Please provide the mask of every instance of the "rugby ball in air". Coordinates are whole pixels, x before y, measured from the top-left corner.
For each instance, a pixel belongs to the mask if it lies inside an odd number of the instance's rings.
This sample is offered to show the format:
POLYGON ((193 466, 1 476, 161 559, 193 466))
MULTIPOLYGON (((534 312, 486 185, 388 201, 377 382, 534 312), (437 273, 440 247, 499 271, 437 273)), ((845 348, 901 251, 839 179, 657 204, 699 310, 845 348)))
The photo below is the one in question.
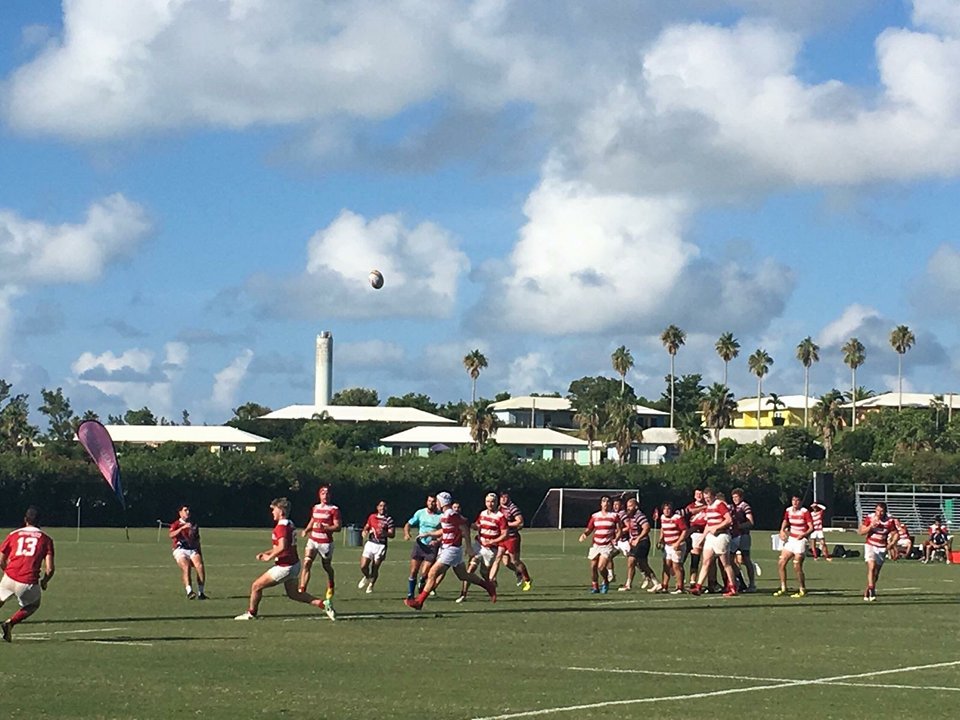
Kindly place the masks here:
POLYGON ((370 285, 375 289, 379 289, 383 287, 384 281, 383 276, 380 271, 376 270, 372 270, 369 274, 369 279, 370 285))

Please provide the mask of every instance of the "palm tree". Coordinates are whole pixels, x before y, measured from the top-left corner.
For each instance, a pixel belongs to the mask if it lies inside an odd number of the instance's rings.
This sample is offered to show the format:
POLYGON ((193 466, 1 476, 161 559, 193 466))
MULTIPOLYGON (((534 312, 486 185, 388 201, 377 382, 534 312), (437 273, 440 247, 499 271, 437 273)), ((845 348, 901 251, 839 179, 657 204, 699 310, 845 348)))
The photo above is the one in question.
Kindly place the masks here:
POLYGON ((719 459, 719 443, 721 430, 730 426, 736 411, 736 403, 733 395, 727 386, 715 382, 707 391, 705 396, 700 402, 700 409, 703 415, 703 421, 706 426, 713 428, 714 436, 714 458, 715 464, 719 459))
POLYGON ((769 371, 774 362, 770 355, 764 349, 757 349, 748 359, 748 367, 750 372, 758 377, 757 406, 757 437, 759 443, 760 435, 760 423, 762 388, 762 379, 769 371))
POLYGON ((634 367, 634 360, 630 352, 625 345, 621 345, 612 353, 611 358, 614 371, 621 377, 621 387, 620 394, 623 395, 625 384, 625 376, 634 367))
POLYGON ((461 423, 469 427, 471 437, 474 442, 475 451, 479 452, 483 446, 496 432, 500 422, 487 404, 475 403, 466 409, 461 417, 461 423))
POLYGON ((912 348, 916 339, 914 333, 905 325, 899 325, 891 332, 890 339, 891 345, 898 355, 898 411, 902 410, 902 360, 905 353, 912 348))
POLYGON ((796 358, 800 361, 804 368, 804 427, 808 428, 809 402, 809 372, 812 364, 819 361, 819 347, 809 335, 798 344, 796 351, 796 358))
POLYGON ((670 428, 674 428, 674 413, 675 397, 674 392, 675 370, 675 357, 679 348, 685 343, 686 333, 674 325, 670 325, 662 332, 660 340, 670 355, 670 428))
POLYGON ((844 358, 844 363, 851 368, 852 375, 851 394, 852 400, 851 423, 851 430, 856 428, 856 369, 863 364, 865 360, 865 346, 855 337, 849 339, 841 348, 844 358))
POLYGON ((574 416, 574 421, 577 422, 579 429, 578 436, 586 440, 588 444, 588 459, 589 465, 593 466, 593 447, 600 434, 601 428, 601 419, 599 409, 595 406, 580 408, 574 416))
POLYGON ((813 424, 820 429, 826 459, 829 463, 831 449, 835 438, 843 424, 843 412, 841 406, 842 394, 835 389, 822 396, 813 408, 813 424))
POLYGON ((472 381, 472 388, 471 403, 476 403, 476 383, 482 369, 488 367, 488 363, 487 358, 483 355, 479 349, 475 349, 463 358, 463 364, 469 375, 472 381))
POLYGON ((727 332, 720 336, 715 345, 716 351, 724 363, 723 382, 723 386, 727 386, 728 378, 728 363, 739 355, 740 345, 732 333, 727 332))
POLYGON ((623 465, 627 460, 633 442, 642 439, 642 429, 637 421, 636 405, 619 397, 608 402, 606 408, 607 420, 605 427, 607 436, 615 445, 618 455, 618 464, 623 465))
POLYGON ((705 444, 705 437, 706 430, 703 425, 699 416, 694 412, 682 412, 677 415, 677 442, 682 453, 696 448, 701 447, 705 444))

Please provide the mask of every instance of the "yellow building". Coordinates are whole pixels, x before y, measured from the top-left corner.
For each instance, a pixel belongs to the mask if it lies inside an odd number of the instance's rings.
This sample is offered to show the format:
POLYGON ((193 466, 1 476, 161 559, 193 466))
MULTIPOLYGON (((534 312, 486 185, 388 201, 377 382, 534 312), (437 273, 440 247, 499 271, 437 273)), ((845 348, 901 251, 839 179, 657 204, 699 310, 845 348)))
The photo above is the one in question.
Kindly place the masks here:
MULTIPOLYGON (((768 395, 760 398, 759 413, 757 400, 756 396, 744 398, 738 401, 732 427, 737 428, 756 428, 758 424, 762 428, 772 428, 782 426, 797 426, 802 427, 804 423, 804 396, 800 395, 779 396, 775 404, 772 396, 768 395)), ((810 396, 807 400, 811 412, 818 399, 810 396)))

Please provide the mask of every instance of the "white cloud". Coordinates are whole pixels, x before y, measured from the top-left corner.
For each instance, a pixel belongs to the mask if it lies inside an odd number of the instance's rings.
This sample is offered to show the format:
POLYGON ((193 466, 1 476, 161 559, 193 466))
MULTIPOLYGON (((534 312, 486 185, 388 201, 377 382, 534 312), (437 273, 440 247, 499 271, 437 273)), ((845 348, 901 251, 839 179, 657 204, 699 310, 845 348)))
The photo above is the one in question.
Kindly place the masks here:
POLYGON ((918 26, 926 27, 936 31, 951 35, 955 37, 960 37, 960 5, 954 0, 913 0, 913 22, 918 26))
POLYGON ((9 210, 0 210, 0 287, 10 283, 22 285, 68 282, 88 282, 98 279, 107 265, 111 262, 129 255, 151 230, 151 224, 144 209, 120 194, 114 194, 90 206, 82 223, 55 225, 33 220, 28 220, 9 210))
POLYGON ((515 358, 511 361, 508 372, 508 386, 512 394, 521 395, 537 392, 551 391, 556 382, 553 377, 554 371, 553 363, 550 357, 544 353, 538 352, 531 352, 515 358))
POLYGON ((927 262, 924 272, 912 283, 911 294, 912 303, 917 310, 928 315, 946 317, 952 321, 956 315, 956 310, 960 305, 960 248, 951 245, 943 244, 935 250, 927 262))
POLYGON ((277 279, 261 275, 252 277, 245 288, 263 312, 272 316, 311 318, 335 316, 340 317, 444 317, 452 312, 460 277, 469 269, 469 261, 449 232, 434 223, 424 222, 412 228, 406 226, 399 215, 385 215, 369 220, 345 209, 328 227, 314 234, 307 246, 308 259, 305 273, 293 278, 277 279), (366 279, 373 268, 380 270, 385 279, 383 290, 373 290, 366 279))
POLYGON ((239 389, 246 375, 254 354, 251 349, 245 349, 241 354, 234 358, 232 362, 214 375, 214 381, 208 406, 211 411, 229 412, 237 403, 239 389))
MULTIPOLYGON (((876 309, 858 304, 853 304, 844 309, 840 316, 824 327, 817 337, 818 344, 824 347, 837 347, 841 346, 863 329, 868 322, 879 320, 882 316, 876 309)), ((857 338, 864 342, 863 338, 857 338)))
POLYGON ((761 326, 782 310, 783 302, 793 285, 788 272, 766 260, 754 268, 744 269, 733 264, 719 265, 701 256, 698 248, 683 239, 682 232, 691 212, 688 203, 679 198, 599 192, 587 184, 548 177, 528 197, 524 210, 528 220, 511 255, 506 277, 492 279, 487 325, 559 336, 574 332, 599 332, 615 329, 651 332, 671 322, 690 322, 700 326, 731 320, 743 322, 744 314, 761 326), (743 291, 746 286, 754 293, 749 299, 743 291))
MULTIPOLYGON (((109 350, 99 355, 88 351, 81 354, 70 366, 77 383, 87 385, 96 389, 108 396, 121 398, 127 408, 149 407, 157 416, 170 416, 172 408, 172 396, 174 381, 172 372, 181 369, 174 364, 169 366, 155 362, 155 352, 140 348, 130 348, 118 354, 109 350)), ((171 358, 168 349, 167 359, 171 358)))

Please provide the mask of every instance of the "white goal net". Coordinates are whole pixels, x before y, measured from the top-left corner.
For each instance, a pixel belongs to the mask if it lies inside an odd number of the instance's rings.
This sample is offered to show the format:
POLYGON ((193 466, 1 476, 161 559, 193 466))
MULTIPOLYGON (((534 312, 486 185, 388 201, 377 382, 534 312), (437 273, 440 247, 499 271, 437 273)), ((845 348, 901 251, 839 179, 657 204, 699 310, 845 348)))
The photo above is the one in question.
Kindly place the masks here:
POLYGON ((547 492, 528 524, 531 527, 551 528, 584 527, 592 513, 599 509, 600 498, 606 494, 612 499, 633 497, 639 499, 639 491, 635 489, 609 488, 551 488, 547 492))

